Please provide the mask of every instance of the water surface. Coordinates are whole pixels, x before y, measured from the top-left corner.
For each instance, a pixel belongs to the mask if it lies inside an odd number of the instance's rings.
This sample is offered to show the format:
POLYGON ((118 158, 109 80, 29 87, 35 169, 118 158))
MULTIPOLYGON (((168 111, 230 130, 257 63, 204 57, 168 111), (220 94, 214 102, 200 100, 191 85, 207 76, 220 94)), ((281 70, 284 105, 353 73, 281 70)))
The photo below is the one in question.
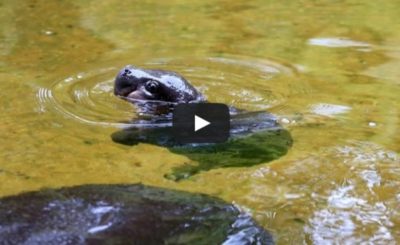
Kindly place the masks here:
POLYGON ((45 187, 56 187, 95 183, 142 183, 154 186, 209 194, 237 204, 250 212, 259 223, 274 234, 277 244, 343 242, 395 243, 400 240, 400 159, 400 98, 400 21, 400 3, 394 0, 385 2, 367 1, 225 1, 147 1, 33 1, 0 1, 0 106, 1 110, 0 127, 0 195, 4 196, 45 187), (135 116, 135 110, 127 103, 114 97, 112 93, 112 83, 117 70, 127 64, 178 71, 187 78, 212 101, 224 103, 247 110, 267 110, 277 116, 293 138, 293 146, 285 156, 270 162, 249 167, 213 169, 179 182, 163 178, 171 169, 184 165, 191 160, 162 147, 143 143, 132 147, 114 143, 110 135, 135 116))

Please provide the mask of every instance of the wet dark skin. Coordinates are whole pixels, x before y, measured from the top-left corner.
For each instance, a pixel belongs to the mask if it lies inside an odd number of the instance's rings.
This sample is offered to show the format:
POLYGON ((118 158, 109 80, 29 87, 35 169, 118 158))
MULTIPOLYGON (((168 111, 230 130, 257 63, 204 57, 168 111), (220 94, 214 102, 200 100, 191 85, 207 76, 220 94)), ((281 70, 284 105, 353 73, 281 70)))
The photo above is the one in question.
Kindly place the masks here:
POLYGON ((115 80, 114 89, 114 94, 132 102, 139 101, 159 101, 177 103, 199 102, 204 101, 203 95, 196 90, 188 81, 178 74, 170 71, 143 69, 130 65, 128 65, 119 72, 115 80))

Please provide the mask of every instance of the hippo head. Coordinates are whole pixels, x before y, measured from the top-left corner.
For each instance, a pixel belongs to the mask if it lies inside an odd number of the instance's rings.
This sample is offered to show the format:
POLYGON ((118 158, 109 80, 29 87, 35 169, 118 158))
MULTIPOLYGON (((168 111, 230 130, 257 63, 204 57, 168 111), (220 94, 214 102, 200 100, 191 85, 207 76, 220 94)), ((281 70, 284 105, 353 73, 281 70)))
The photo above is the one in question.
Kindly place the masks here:
POLYGON ((204 97, 190 84, 181 76, 176 73, 168 71, 158 70, 141 69, 130 65, 128 65, 119 72, 115 80, 114 89, 114 94, 130 101, 158 101, 178 103, 186 103, 194 101, 203 101, 204 97))

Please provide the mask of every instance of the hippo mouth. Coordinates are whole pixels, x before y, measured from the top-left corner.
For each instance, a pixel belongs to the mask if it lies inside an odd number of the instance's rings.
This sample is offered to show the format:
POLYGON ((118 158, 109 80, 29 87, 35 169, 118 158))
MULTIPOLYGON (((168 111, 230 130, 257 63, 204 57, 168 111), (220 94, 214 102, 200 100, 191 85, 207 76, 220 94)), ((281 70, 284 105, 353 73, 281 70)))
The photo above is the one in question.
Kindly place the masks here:
POLYGON ((133 99, 144 100, 153 100, 154 98, 154 96, 152 94, 145 91, 134 90, 126 95, 125 97, 133 99))
MULTIPOLYGON (((169 101, 161 100, 154 99, 144 98, 140 96, 129 96, 130 94, 127 96, 117 96, 129 102, 133 103, 137 105, 148 103, 152 104, 169 105, 176 105, 180 103, 178 102, 173 102, 169 101)), ((189 103, 191 103, 190 101, 189 103)))
MULTIPOLYGON (((118 95, 118 97, 135 104, 140 104, 147 103, 165 105, 176 105, 183 102, 175 102, 156 98, 155 96, 148 92, 144 90, 136 90, 129 92, 125 93, 125 95, 118 95)), ((184 102, 184 103, 193 103, 204 102, 204 98, 202 97, 196 99, 184 102)))

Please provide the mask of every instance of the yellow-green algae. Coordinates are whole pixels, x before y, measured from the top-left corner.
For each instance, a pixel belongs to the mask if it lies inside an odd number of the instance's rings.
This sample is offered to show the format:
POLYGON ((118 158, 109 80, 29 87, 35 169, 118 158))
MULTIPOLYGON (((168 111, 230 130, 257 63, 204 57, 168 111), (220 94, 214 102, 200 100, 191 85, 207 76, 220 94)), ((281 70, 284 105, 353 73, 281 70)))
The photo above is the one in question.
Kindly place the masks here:
POLYGON ((93 183, 136 183, 210 194, 238 204, 251 212, 257 221, 274 234, 279 244, 296 243, 350 242, 357 243, 364 241, 389 243, 400 241, 400 162, 398 154, 400 150, 400 79, 399 75, 400 55, 400 3, 396 1, 311 1, 225 1, 221 0, 169 1, 9 1, 0 1, 0 106, 1 110, 0 127, 0 195, 4 196, 45 187, 57 187, 93 183), (177 70, 202 89, 210 101, 218 101, 249 110, 266 109, 275 114, 292 135, 294 142, 288 154, 272 162, 245 168, 222 168, 201 173, 187 180, 176 182, 163 178, 172 169, 187 163, 188 159, 159 146, 144 144, 131 147, 114 143, 110 136, 117 128, 95 123, 104 119, 101 115, 113 115, 121 110, 120 116, 128 120, 133 108, 113 97, 109 90, 101 94, 91 93, 93 113, 83 113, 75 100, 54 105, 53 96, 71 95, 80 88, 69 87, 57 91, 55 83, 71 78, 110 69, 100 81, 110 85, 115 71, 127 63, 177 70), (263 79, 256 64, 268 64, 272 61, 289 70, 263 79), (72 117, 58 108, 90 118, 91 124, 72 117), (210 62, 210 58, 226 58, 234 62, 223 65, 210 62), (190 74, 191 66, 197 70, 190 74))

